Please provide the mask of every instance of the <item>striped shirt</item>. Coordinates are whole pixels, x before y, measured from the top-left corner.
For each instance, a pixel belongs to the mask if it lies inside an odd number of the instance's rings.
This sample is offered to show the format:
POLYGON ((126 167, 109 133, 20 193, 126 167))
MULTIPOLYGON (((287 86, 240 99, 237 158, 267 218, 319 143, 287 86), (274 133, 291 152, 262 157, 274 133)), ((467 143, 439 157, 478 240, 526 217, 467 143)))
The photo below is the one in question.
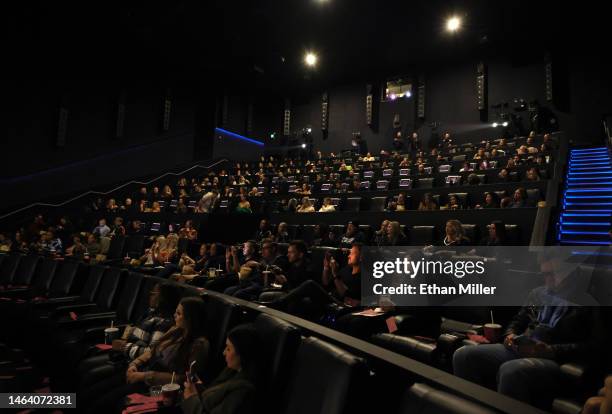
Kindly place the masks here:
POLYGON ((156 344, 166 331, 167 331, 174 325, 174 321, 172 317, 164 317, 158 314, 155 309, 150 308, 138 325, 132 328, 126 340, 127 341, 123 349, 124 354, 131 360, 133 360, 152 348, 156 344))

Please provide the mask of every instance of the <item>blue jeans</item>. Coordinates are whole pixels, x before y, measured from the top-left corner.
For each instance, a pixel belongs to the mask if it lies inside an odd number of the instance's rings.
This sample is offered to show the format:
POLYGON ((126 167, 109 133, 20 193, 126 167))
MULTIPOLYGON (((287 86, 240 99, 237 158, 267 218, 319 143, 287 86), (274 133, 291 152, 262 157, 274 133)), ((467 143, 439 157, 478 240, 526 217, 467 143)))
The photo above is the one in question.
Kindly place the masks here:
POLYGON ((496 389, 500 393, 521 401, 543 408, 549 408, 551 401, 560 384, 560 367, 554 360, 539 358, 523 358, 502 344, 485 344, 474 346, 465 346, 457 350, 453 356, 453 366, 454 374, 467 380, 496 389))

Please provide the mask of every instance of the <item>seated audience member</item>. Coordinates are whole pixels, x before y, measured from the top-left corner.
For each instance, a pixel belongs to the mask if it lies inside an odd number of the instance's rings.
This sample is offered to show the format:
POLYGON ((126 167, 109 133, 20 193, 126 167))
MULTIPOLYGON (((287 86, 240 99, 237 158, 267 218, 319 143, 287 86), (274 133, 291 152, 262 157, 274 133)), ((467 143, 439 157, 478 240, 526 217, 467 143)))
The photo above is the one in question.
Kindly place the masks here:
POLYGON ((116 217, 110 231, 109 236, 114 237, 112 236, 120 235, 124 235, 126 234, 126 230, 124 226, 124 221, 122 217, 116 217))
POLYGON ((390 222, 391 221, 386 219, 381 222, 381 224, 380 229, 375 231, 374 238, 374 240, 375 244, 379 246, 384 245, 386 238, 387 232, 387 228, 390 222))
POLYGON ((513 199, 509 206, 510 208, 514 208, 527 207, 527 195, 526 190, 522 187, 520 187, 515 190, 513 197, 513 199))
POLYGON ((107 226, 106 221, 106 219, 102 218, 100 220, 99 218, 98 226, 97 226, 93 229, 92 233, 98 237, 106 237, 111 231, 111 229, 107 226))
POLYGON ((605 380, 603 388, 599 390, 598 396, 592 397, 587 400, 584 406, 581 414, 612 414, 612 375, 609 375, 605 380))
POLYGON ((250 197, 256 197, 260 196, 260 194, 257 187, 253 187, 248 193, 247 196, 250 197))
POLYGON ((507 168, 502 168, 504 169, 501 169, 497 176, 499 181, 503 182, 507 182, 511 180, 510 179, 509 172, 507 168))
POLYGON ((141 221, 137 219, 136 219, 131 222, 130 222, 126 231, 128 235, 134 235, 143 234, 145 233, 144 228, 142 225, 141 221))
POLYGON ((0 233, 0 252, 4 252, 5 253, 11 251, 12 241, 6 234, 2 233, 0 233))
POLYGON ((534 182, 535 181, 540 181, 540 178, 539 173, 537 169, 532 167, 526 172, 526 180, 534 182))
POLYGON ((92 257, 94 258, 99 254, 101 253, 101 247, 99 242, 99 238, 94 234, 90 232, 87 236, 86 253, 92 257))
MULTIPOLYGON (((256 300, 266 286, 275 281, 270 275, 269 280, 267 274, 262 272, 269 270, 277 274, 283 274, 288 268, 288 261, 287 257, 279 254, 277 244, 271 240, 264 240, 262 246, 261 260, 258 262, 253 261, 245 263, 251 268, 251 272, 247 271, 241 277, 237 286, 232 286, 224 291, 225 294, 248 300, 256 300)), ((243 268, 239 269, 242 273, 243 268)))
POLYGON ((216 203, 219 198, 219 194, 217 188, 213 188, 203 196, 198 203, 196 207, 196 213, 208 213, 212 211, 216 205, 216 203))
POLYGON ((361 243, 365 243, 365 234, 360 230, 358 221, 354 220, 348 223, 346 231, 340 241, 340 247, 349 248, 352 244, 357 242, 361 243))
POLYGON ((156 238, 155 241, 151 247, 145 250, 144 255, 137 260, 133 260, 133 265, 150 266, 155 266, 162 265, 159 260, 160 252, 161 250, 166 248, 167 242, 165 236, 161 235, 156 238))
POLYGON ((325 197, 323 201, 323 204, 319 210, 319 212, 334 212, 336 211, 335 207, 332 203, 332 201, 330 197, 325 197))
POLYGON ((308 197, 303 197, 300 206, 295 210, 299 213, 311 213, 316 211, 312 203, 308 197))
POLYGON ((499 208, 499 198, 496 192, 486 192, 484 202, 481 204, 477 204, 475 207, 476 209, 480 209, 499 208))
POLYGON ((242 244, 242 249, 240 255, 237 246, 232 246, 228 249, 226 249, 226 272, 237 274, 240 270, 241 266, 251 261, 258 261, 257 243, 253 240, 250 240, 242 244))
POLYGON ((291 240, 290 236, 288 232, 288 225, 286 222, 282 222, 280 223, 279 223, 276 230, 276 234, 274 235, 274 239, 276 243, 289 243, 291 240))
POLYGON ((548 134, 544 134, 543 138, 543 142, 540 148, 541 153, 542 152, 549 152, 554 150, 555 148, 555 143, 552 139, 550 134, 546 133, 548 134))
POLYGON ((205 384, 200 381, 192 383, 189 378, 185 381, 183 399, 181 406, 182 412, 186 414, 203 414, 207 413, 232 414, 249 414, 255 412, 257 368, 258 351, 260 347, 257 333, 252 325, 239 325, 231 330, 228 335, 225 349, 223 353, 226 364, 225 369, 209 384, 205 384))
MULTIPOLYGON (((173 314, 180 300, 180 291, 177 285, 164 282, 155 285, 149 293, 149 308, 137 324, 126 326, 120 339, 112 341, 112 348, 115 353, 120 353, 123 359, 129 363, 146 352, 150 352, 152 348, 158 344, 159 340, 174 324, 173 314)), ((110 359, 110 353, 103 353, 85 359, 80 362, 78 369, 79 388, 83 391, 78 394, 86 400, 91 400, 92 396, 100 393, 107 392, 94 384, 116 373, 121 369, 122 365, 109 363, 110 359)))
POLYGON ((153 201, 151 205, 151 207, 146 209, 145 212, 152 213, 160 213, 161 211, 161 204, 157 201, 153 201))
POLYGON ((178 263, 178 269, 182 270, 184 266, 189 265, 193 266, 194 270, 198 272, 202 271, 205 267, 210 258, 208 250, 208 247, 206 243, 201 243, 198 254, 195 258, 191 258, 187 253, 182 253, 178 263))
POLYGON ((193 227, 193 221, 191 220, 187 220, 182 228, 181 228, 178 233, 180 239, 181 238, 187 239, 191 241, 194 241, 198 239, 198 234, 197 230, 193 227))
POLYGON ((456 246, 469 245, 470 241, 466 236, 465 238, 464 230, 460 221, 452 219, 454 220, 448 220, 445 227, 445 236, 443 240, 443 246, 456 246))
POLYGON ((382 244, 386 246, 398 246, 406 244, 406 237, 401 229, 400 223, 397 221, 389 221, 387 226, 384 240, 382 244))
POLYGON ((396 200, 392 199, 389 203, 388 208, 389 211, 401 212, 407 210, 405 194, 406 193, 400 192, 396 200))
POLYGON ((364 156, 359 158, 363 161, 366 162, 371 162, 375 160, 375 159, 370 152, 366 152, 368 153, 364 156))
POLYGON ((235 210, 238 213, 243 213, 250 214, 254 211, 252 211, 250 203, 247 198, 244 194, 240 194, 240 200, 235 210))
MULTIPOLYGON (((223 269, 225 266, 225 252, 224 248, 221 244, 217 243, 211 243, 209 247, 208 258, 204 265, 203 271, 205 272, 212 268, 213 269, 223 269)), ((196 263, 196 270, 197 268, 197 261, 196 263)))
POLYGON ((147 212, 148 209, 147 204, 148 206, 148 201, 145 199, 141 199, 138 204, 137 208, 137 212, 143 213, 147 212))
POLYGON ((598 307, 587 306, 572 306, 572 293, 568 293, 566 280, 572 279, 561 259, 561 255, 554 256, 550 254, 539 262, 541 271, 544 275, 545 286, 535 288, 528 296, 525 304, 514 318, 506 330, 503 344, 487 344, 475 346, 465 346, 456 351, 453 357, 453 367, 455 375, 482 385, 496 388, 500 393, 543 409, 548 410, 555 393, 563 385, 560 364, 570 361, 598 363, 594 359, 600 355, 604 344, 604 330, 598 307))
POLYGON ((338 262, 331 252, 326 253, 323 263, 323 270, 320 283, 311 279, 303 282, 283 297, 274 301, 271 306, 275 308, 293 310, 304 298, 309 298, 318 308, 322 314, 325 310, 325 306, 329 304, 352 307, 361 305, 361 254, 362 244, 354 243, 351 247, 346 266, 340 271, 338 262))
POLYGON ((193 264, 189 264, 181 267, 180 273, 176 273, 171 276, 171 279, 180 282, 185 283, 189 283, 201 275, 195 269, 193 264))
POLYGON ((185 203, 185 199, 184 197, 180 197, 177 202, 176 209, 175 207, 174 213, 180 215, 187 214, 189 210, 187 205, 185 203))
POLYGON ((111 383, 111 390, 98 396, 89 407, 90 412, 99 413, 114 412, 118 406, 123 405, 123 397, 133 393, 147 393, 150 386, 169 384, 174 375, 174 381, 180 383, 185 382, 185 373, 189 371, 189 367, 192 361, 196 361, 195 367, 200 377, 202 377, 207 364, 209 349, 209 341, 203 336, 205 311, 203 302, 200 298, 192 297, 186 297, 181 300, 174 315, 175 326, 169 329, 150 350, 145 352, 131 362, 124 374, 120 373, 104 381, 111 383))
POLYGON ((112 213, 113 213, 119 209, 119 207, 116 203, 115 199, 112 198, 108 200, 106 204, 106 208, 107 212, 112 213))
POLYGON ((450 210, 458 210, 462 208, 462 207, 457 196, 453 194, 449 196, 448 203, 445 207, 445 209, 450 210))
POLYGON ((314 278, 314 273, 310 261, 306 256, 307 252, 307 246, 302 240, 294 240, 289 245, 287 253, 288 264, 286 272, 282 274, 275 274, 275 283, 282 285, 284 290, 290 290, 295 288, 307 280, 310 280, 314 278))
POLYGON ((82 258, 87 251, 87 247, 83 244, 80 236, 76 235, 73 238, 73 244, 66 249, 65 255, 78 258, 82 258))
POLYGON ((63 247, 60 239, 55 236, 54 231, 50 230, 43 233, 37 247, 38 251, 44 254, 61 254, 63 247))
POLYGON ((502 221, 494 220, 487 226, 488 230, 488 236, 484 239, 482 244, 486 246, 501 246, 506 244, 506 234, 505 225, 502 221))
POLYGON ((480 185, 481 183, 479 176, 475 173, 470 173, 467 178, 467 184, 470 185, 480 185))
POLYGON ((170 200, 174 198, 172 190, 170 186, 165 184, 162 190, 161 198, 168 200, 170 200))
POLYGON ((301 187, 297 191, 296 189, 296 194, 300 195, 305 196, 311 195, 311 191, 310 187, 307 183, 303 183, 301 187))
POLYGON ((328 224, 324 223, 320 223, 315 226, 314 239, 312 245, 322 247, 335 247, 339 244, 335 234, 331 231, 328 224))
POLYGON ((469 172, 474 171, 474 170, 470 164, 469 162, 465 162, 463 166, 459 171, 460 172, 469 172))
POLYGON ((269 220, 265 219, 261 219, 259 224, 259 228, 253 237, 253 240, 260 242, 265 239, 272 237, 272 233, 270 229, 270 227, 269 220))
POLYGON ((419 204, 418 209, 419 211, 436 210, 438 209, 438 206, 434 200, 431 194, 432 193, 425 193, 422 200, 419 204))

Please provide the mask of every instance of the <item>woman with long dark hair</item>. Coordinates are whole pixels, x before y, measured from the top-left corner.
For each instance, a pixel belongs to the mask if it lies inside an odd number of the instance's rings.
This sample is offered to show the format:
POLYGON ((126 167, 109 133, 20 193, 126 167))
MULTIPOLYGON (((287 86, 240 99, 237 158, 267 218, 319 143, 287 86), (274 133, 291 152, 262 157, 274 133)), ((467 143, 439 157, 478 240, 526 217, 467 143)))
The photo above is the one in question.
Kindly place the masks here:
MULTIPOLYGON (((113 341, 112 346, 113 359, 118 360, 122 359, 128 363, 149 351, 158 343, 160 339, 174 324, 173 314, 180 300, 180 292, 177 285, 164 282, 155 285, 149 293, 149 308, 140 321, 134 326, 127 326, 124 330, 122 337, 113 341)), ((104 379, 117 372, 121 364, 109 364, 111 351, 82 360, 79 366, 79 386, 83 389, 89 388, 93 384, 104 379)), ((102 390, 97 389, 98 394, 102 390)))
POLYGON ((246 414, 255 412, 254 401, 256 378, 257 374, 258 336, 252 324, 244 324, 236 327, 229 332, 226 342, 226 347, 223 354, 226 362, 226 367, 213 382, 206 386, 200 382, 192 383, 188 378, 184 385, 185 390, 183 396, 182 409, 184 414, 216 413, 231 414, 246 414))
POLYGON ((130 363, 126 371, 125 376, 121 375, 118 384, 116 377, 109 379, 115 385, 114 389, 98 398, 89 408, 91 412, 114 412, 119 406, 124 396, 133 393, 146 393, 151 385, 163 385, 171 382, 173 375, 175 383, 182 383, 185 379, 185 374, 189 369, 190 364, 196 360, 197 371, 200 375, 204 372, 209 350, 209 341, 203 336, 205 314, 203 301, 197 297, 186 297, 181 300, 174 315, 175 326, 169 329, 150 350, 144 353, 130 363))

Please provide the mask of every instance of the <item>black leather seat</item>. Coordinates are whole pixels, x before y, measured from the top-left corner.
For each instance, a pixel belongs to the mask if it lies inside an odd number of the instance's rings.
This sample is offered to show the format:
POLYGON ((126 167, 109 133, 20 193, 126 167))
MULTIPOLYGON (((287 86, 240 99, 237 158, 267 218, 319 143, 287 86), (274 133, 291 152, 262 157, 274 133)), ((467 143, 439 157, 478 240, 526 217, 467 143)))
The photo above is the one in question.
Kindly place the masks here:
MULTIPOLYGON (((143 254, 144 250, 145 242, 145 236, 141 235, 132 235, 127 237, 125 243, 124 249, 124 254, 131 257, 131 258, 135 258, 139 257, 143 254)), ((179 254, 181 254, 180 245, 182 238, 179 242, 179 254)))
POLYGON ((445 391, 438 390, 428 385, 420 383, 414 383, 405 394, 399 414, 409 414, 413 413, 426 414, 492 414, 497 413, 497 411, 445 391))
POLYGON ((30 285, 34 276, 37 267, 40 263, 42 261, 42 257, 37 255, 30 255, 22 257, 19 261, 19 264, 16 269, 11 285, 14 287, 26 287, 30 285))
POLYGON ((344 203, 343 208, 344 211, 355 212, 359 212, 362 198, 360 197, 347 197, 344 203))
POLYGON ((457 193, 451 193, 447 194, 449 199, 452 195, 456 196, 458 200, 461 207, 461 208, 465 208, 464 209, 469 207, 468 202, 468 193, 464 192, 461 192, 457 193))
POLYGON ((473 245, 478 244, 480 237, 478 226, 474 224, 462 224, 462 227, 466 237, 468 238, 473 245))
POLYGON ((370 201, 370 206, 369 210, 371 211, 375 211, 380 212, 385 211, 387 197, 373 197, 370 201))
POLYGON ((33 303, 32 306, 32 313, 30 317, 33 323, 40 323, 47 319, 52 311, 61 306, 77 305, 84 304, 89 304, 93 303, 104 274, 109 268, 105 266, 94 265, 89 267, 88 276, 83 288, 78 296, 68 296, 51 298, 47 300, 33 303))
POLYGON ((300 237, 304 242, 310 245, 313 241, 315 237, 315 225, 303 225, 301 228, 300 237))
POLYGON ((535 206, 542 198, 541 194, 540 189, 536 188, 534 189, 528 189, 526 190, 527 194, 527 202, 529 206, 535 206))
POLYGON ((410 241, 411 245, 421 246, 422 245, 428 245, 432 244, 435 239, 435 226, 413 226, 410 232, 410 241))
POLYGON ((255 320, 255 327, 259 337, 261 346, 260 361, 260 366, 264 367, 263 376, 260 380, 261 391, 259 394, 263 401, 259 402, 258 406, 266 408, 266 412, 271 413, 279 412, 281 401, 277 396, 283 394, 288 383, 291 370, 301 339, 300 332, 298 328, 285 321, 266 314, 260 314, 255 320))
POLYGON ((507 240, 507 244, 512 245, 519 245, 521 240, 520 229, 519 225, 515 224, 505 224, 506 236, 507 240))
POLYGON ((287 402, 283 411, 288 414, 304 414, 319 413, 334 414, 362 412, 363 402, 368 394, 363 390, 368 376, 368 371, 363 360, 342 349, 314 337, 308 337, 303 340, 298 350, 289 385, 286 394, 287 402))
POLYGON ((388 333, 381 333, 373 336, 372 338, 372 342, 380 346, 406 356, 428 364, 432 364, 435 362, 437 346, 435 342, 426 342, 415 338, 388 333))
POLYGON ((107 268, 104 274, 97 293, 95 302, 91 303, 62 306, 56 308, 56 312, 53 316, 53 323, 59 323, 65 329, 72 327, 74 328, 82 324, 79 322, 78 324, 68 316, 70 312, 74 312, 79 319, 83 320, 85 316, 98 313, 104 313, 112 311, 117 292, 119 288, 122 277, 126 275, 126 271, 116 268, 107 268))
POLYGON ((14 287, 8 290, 1 291, 1 296, 12 298, 23 298, 32 297, 38 294, 44 294, 49 290, 57 269, 59 262, 50 258, 45 258, 36 268, 33 275, 32 282, 28 287, 14 287))
POLYGON ((20 261, 24 256, 20 254, 11 254, 6 256, 0 265, 0 286, 6 286, 11 284, 15 275, 20 261))
POLYGON ((434 178, 420 178, 416 181, 418 181, 418 188, 433 188, 434 184, 434 178))
POLYGON ((120 235, 115 235, 111 240, 108 251, 106 255, 106 262, 111 262, 119 260, 123 258, 124 249, 126 240, 126 236, 120 235))
POLYGON ((241 319, 240 307, 235 303, 224 297, 211 295, 203 295, 205 303, 206 319, 205 333, 210 343, 210 359, 207 371, 209 377, 214 377, 221 370, 224 365, 222 355, 228 332, 234 327, 240 323, 241 319))

